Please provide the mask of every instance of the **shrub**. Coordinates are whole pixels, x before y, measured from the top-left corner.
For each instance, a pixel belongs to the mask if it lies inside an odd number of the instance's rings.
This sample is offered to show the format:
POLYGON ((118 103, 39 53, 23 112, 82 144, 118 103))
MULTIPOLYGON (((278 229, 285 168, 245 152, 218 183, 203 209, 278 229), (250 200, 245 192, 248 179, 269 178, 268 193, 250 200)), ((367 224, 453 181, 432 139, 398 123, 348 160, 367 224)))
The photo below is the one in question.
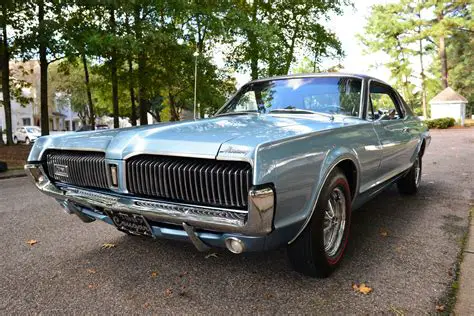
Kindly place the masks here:
POLYGON ((428 127, 428 128, 432 128, 445 129, 451 127, 455 125, 455 120, 456 119, 447 117, 445 118, 441 118, 429 120, 425 121, 428 127))

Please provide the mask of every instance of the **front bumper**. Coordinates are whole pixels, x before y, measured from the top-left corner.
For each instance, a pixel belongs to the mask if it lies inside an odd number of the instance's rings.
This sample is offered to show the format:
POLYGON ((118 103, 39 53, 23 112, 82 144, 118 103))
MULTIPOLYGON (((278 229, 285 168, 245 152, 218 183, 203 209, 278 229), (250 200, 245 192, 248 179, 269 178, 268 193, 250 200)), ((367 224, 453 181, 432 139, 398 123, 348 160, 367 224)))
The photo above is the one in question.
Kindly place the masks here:
POLYGON ((120 194, 82 188, 60 183, 55 184, 50 181, 41 164, 27 164, 24 169, 32 178, 37 188, 44 193, 55 198, 72 213, 76 213, 83 221, 98 219, 113 224, 104 211, 108 210, 140 214, 156 225, 151 228, 155 237, 166 237, 174 239, 182 239, 187 237, 198 249, 203 250, 205 245, 213 246, 224 246, 225 239, 237 236, 252 240, 246 244, 262 244, 265 238, 273 229, 274 205, 275 201, 274 190, 268 187, 253 189, 249 192, 248 210, 237 210, 177 203, 141 198, 120 194), (176 225, 182 229, 173 228, 176 232, 170 235, 169 226, 159 224, 169 224, 176 225))

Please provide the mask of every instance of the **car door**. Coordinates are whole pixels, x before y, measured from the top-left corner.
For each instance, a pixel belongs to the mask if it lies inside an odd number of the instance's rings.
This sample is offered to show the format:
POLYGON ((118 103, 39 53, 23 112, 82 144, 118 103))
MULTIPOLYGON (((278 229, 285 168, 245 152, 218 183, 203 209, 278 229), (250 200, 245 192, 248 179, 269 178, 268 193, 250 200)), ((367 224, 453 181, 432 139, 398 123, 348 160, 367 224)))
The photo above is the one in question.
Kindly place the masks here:
POLYGON ((396 175, 406 169, 410 166, 410 146, 411 136, 404 122, 404 113, 398 99, 395 91, 387 85, 376 81, 370 81, 369 86, 369 117, 373 122, 374 128, 379 136, 381 144, 382 156, 380 169, 381 180, 386 180, 396 175))
POLYGON ((17 129, 17 140, 20 141, 24 141, 25 139, 25 129, 22 127, 21 127, 17 129))

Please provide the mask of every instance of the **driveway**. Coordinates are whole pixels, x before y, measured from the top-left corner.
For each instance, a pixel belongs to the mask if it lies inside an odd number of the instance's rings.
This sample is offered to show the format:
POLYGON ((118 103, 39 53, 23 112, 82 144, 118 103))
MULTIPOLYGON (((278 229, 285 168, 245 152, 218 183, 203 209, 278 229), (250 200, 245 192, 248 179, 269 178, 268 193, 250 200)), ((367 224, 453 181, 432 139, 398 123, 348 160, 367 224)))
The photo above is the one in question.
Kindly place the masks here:
POLYGON ((474 173, 474 129, 433 131, 433 140, 423 159, 423 180, 419 195, 412 197, 401 197, 394 188, 389 189, 354 214, 350 241, 346 256, 339 270, 328 279, 311 279, 293 272, 289 266, 284 249, 266 253, 235 255, 223 250, 211 255, 197 252, 190 244, 168 241, 159 241, 127 236, 103 223, 84 224, 74 216, 66 215, 53 200, 39 193, 27 178, 0 180, 0 298, 0 314, 23 313, 95 313, 119 314, 132 313, 203 313, 222 314, 279 313, 352 314, 436 312, 436 305, 444 304, 451 287, 461 241, 467 228, 469 205, 473 203, 474 173), (368 295, 354 292, 351 284, 364 282, 374 290, 368 295), (101 248, 106 243, 116 245, 112 248, 101 248), (31 246, 26 242, 32 239, 38 242, 31 246))

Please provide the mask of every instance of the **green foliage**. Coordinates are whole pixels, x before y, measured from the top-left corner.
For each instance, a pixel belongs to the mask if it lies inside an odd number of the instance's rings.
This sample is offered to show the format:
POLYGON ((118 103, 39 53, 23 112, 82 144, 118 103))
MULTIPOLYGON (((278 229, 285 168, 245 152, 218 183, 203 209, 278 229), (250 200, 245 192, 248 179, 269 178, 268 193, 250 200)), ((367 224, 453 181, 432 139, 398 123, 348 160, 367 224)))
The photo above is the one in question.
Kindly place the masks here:
POLYGON ((429 120, 426 120, 425 123, 427 124, 428 128, 446 129, 447 128, 454 126, 456 122, 454 118, 450 118, 446 117, 448 118, 441 118, 429 120))
POLYGON ((422 105, 425 94, 427 102, 442 90, 442 64, 439 57, 444 48, 440 45, 440 38, 446 39, 446 47, 449 85, 470 100, 470 104, 474 102, 472 90, 474 79, 474 75, 472 71, 474 67, 474 50, 472 33, 474 29, 473 12, 473 2, 468 0, 419 0, 413 1, 402 0, 392 3, 373 6, 365 28, 365 34, 358 37, 365 46, 367 52, 383 52, 389 57, 385 65, 390 71, 395 86, 402 94, 409 105, 416 111, 422 105), (414 62, 422 70, 420 74, 414 72, 414 62), (433 60, 432 64, 427 67, 426 62, 433 60), (415 86, 414 82, 420 83, 415 86))
MULTIPOLYGON (((349 0, 323 1, 317 0, 265 1, 261 0, 249 1, 234 0, 228 1, 172 0, 156 1, 145 0, 87 1, 27 0, 12 11, 11 34, 14 34, 13 57, 25 59, 36 58, 41 51, 46 55, 46 67, 43 61, 42 69, 49 69, 48 89, 40 94, 47 94, 50 107, 59 108, 69 106, 86 122, 92 116, 109 115, 113 113, 113 104, 119 104, 118 115, 133 118, 132 103, 141 110, 136 113, 150 113, 159 121, 163 119, 178 120, 183 110, 192 111, 194 98, 194 67, 197 62, 197 102, 200 106, 201 115, 214 113, 225 101, 235 89, 235 79, 228 75, 234 70, 250 69, 253 76, 287 74, 295 60, 295 51, 302 51, 311 57, 313 63, 317 65, 322 57, 342 56, 341 45, 336 36, 324 27, 319 21, 332 13, 340 14, 343 6, 349 4, 349 0), (230 68, 219 69, 213 62, 213 51, 217 45, 228 48, 226 55, 230 68), (44 16, 41 22, 38 13, 40 7, 44 8, 44 16), (113 93, 113 87, 117 87, 117 94, 113 93), (197 59, 192 54, 199 52, 197 59), (53 63, 60 58, 62 63, 53 63)), ((39 87, 33 82, 34 89, 39 87)))
POLYGON ((300 50, 314 57, 314 62, 318 63, 323 56, 342 56, 341 44, 334 34, 327 30, 319 21, 330 13, 340 13, 342 6, 349 3, 345 1, 294 0, 290 1, 237 1, 232 1, 233 5, 227 14, 226 18, 230 23, 230 27, 236 36, 230 40, 236 45, 228 57, 229 64, 237 69, 250 69, 253 79, 263 76, 271 76, 288 74, 294 59, 295 51, 300 50))

